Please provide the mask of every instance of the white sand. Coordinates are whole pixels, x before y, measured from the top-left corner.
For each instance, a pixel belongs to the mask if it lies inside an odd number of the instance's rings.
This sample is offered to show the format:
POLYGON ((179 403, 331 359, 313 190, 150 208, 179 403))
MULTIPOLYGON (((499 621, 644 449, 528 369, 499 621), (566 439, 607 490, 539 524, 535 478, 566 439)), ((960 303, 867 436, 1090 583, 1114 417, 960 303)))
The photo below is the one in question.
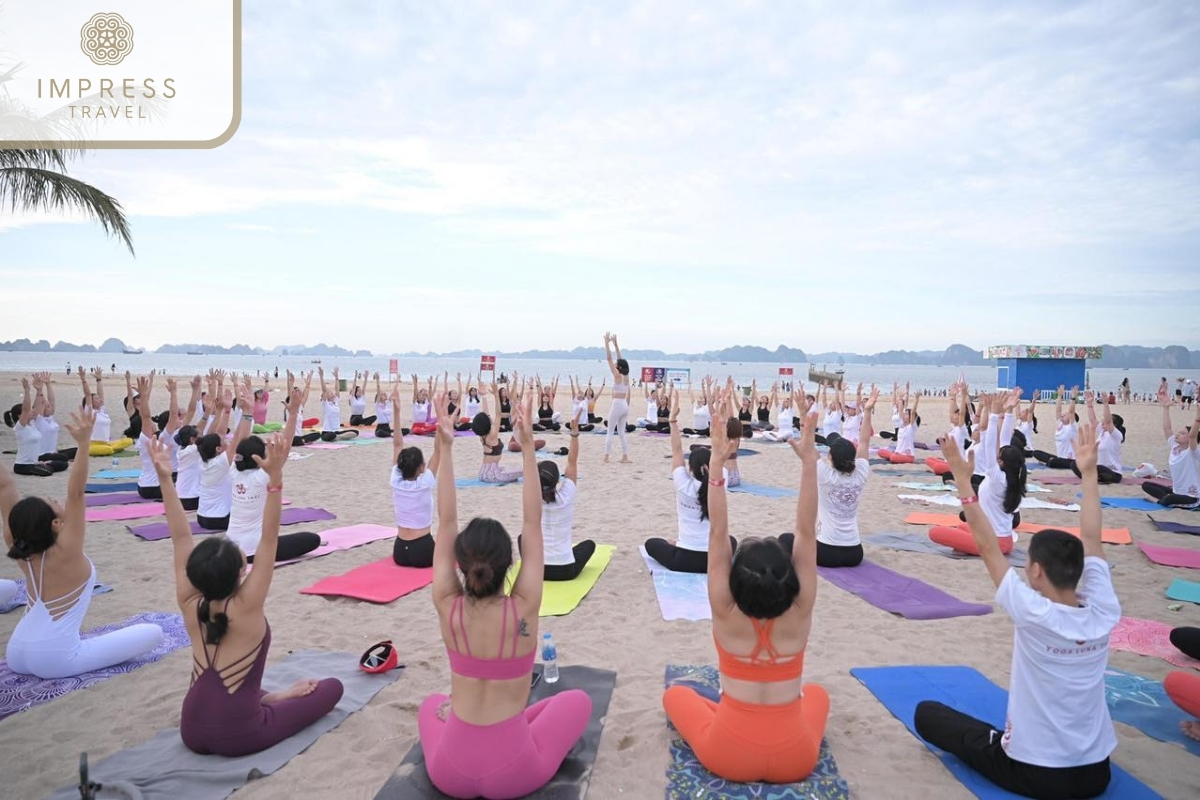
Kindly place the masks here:
MULTIPOLYGON (((632 465, 602 464, 603 437, 582 438, 581 487, 576 516, 577 536, 618 545, 612 563, 580 607, 567 617, 543 619, 542 629, 554 632, 561 662, 616 669, 618 678, 588 796, 595 798, 663 796, 669 736, 660 700, 667 663, 716 663, 709 623, 663 622, 637 547, 649 535, 673 536, 675 525, 668 440, 633 436, 632 465)), ((406 675, 283 769, 237 793, 244 798, 373 797, 416 739, 416 709, 427 694, 448 689, 448 668, 427 588, 386 606, 300 595, 298 589, 391 553, 387 541, 278 570, 267 609, 273 630, 272 663, 294 648, 325 648, 358 653, 383 637, 396 640, 406 675)), ((893 664, 965 664, 1008 686, 1012 627, 1004 614, 925 622, 902 620, 822 582, 806 662, 806 680, 824 683, 833 699, 826 737, 854 796, 864 798, 968 798, 972 795, 848 673, 851 667, 893 664)), ((5 797, 34 798, 74 781, 79 750, 87 750, 93 762, 177 724, 190 673, 190 652, 184 648, 158 663, 0 721, 5 797)), ((293 504, 325 507, 338 515, 337 521, 293 528, 315 530, 363 522, 391 524, 388 444, 321 452, 287 466, 285 479, 293 504)), ((169 542, 143 542, 128 534, 122 522, 90 524, 87 551, 114 592, 94 599, 86 624, 91 627, 150 610, 175 612, 169 542)), ((1152 565, 1134 546, 1106 546, 1125 614, 1179 624, 1200 625, 1200 606, 1170 612, 1164 590, 1175 575, 1197 579, 1195 572, 1152 565)), ((1167 797, 1200 797, 1200 768, 1188 752, 1118 724, 1117 762, 1167 797)), ((981 563, 868 548, 868 557, 973 602, 990 602, 994 591, 981 563)), ((795 500, 731 494, 731 530, 736 536, 776 534, 792 528, 795 500)), ((898 501, 900 478, 873 476, 860 509, 863 533, 905 530, 900 520, 916 507, 898 501)), ((1166 466, 1157 406, 1120 407, 1130 434, 1123 453, 1126 464, 1150 461, 1166 466)), ((515 534, 519 525, 519 487, 459 490, 460 518, 493 515, 515 534)), ((740 461, 745 480, 791 487, 798 485, 798 460, 786 445, 750 444, 762 454, 740 461)), ((1200 539, 1154 531, 1144 512, 1104 511, 1105 526, 1129 527, 1137 539, 1156 544, 1196 548, 1200 539)), ((1157 659, 1113 651, 1111 665, 1160 680, 1172 667, 1157 659)), ((478 440, 462 437, 454 445, 457 475, 474 476, 481 460, 478 440)), ((921 440, 930 441, 944 429, 945 402, 925 400, 921 440)), ((65 476, 44 479, 17 477, 20 492, 63 496, 65 476)), ((1024 514, 1031 523, 1078 525, 1078 514, 1046 510, 1024 514)), ((1052 450, 1052 409, 1045 409, 1037 445, 1052 450)), ((17 375, 0 375, 0 395, 10 402, 18 397, 17 375)), ((6 641, 21 614, 0 615, 0 641, 6 641)), ((75 384, 57 387, 62 410, 75 403, 75 384)), ((1164 510, 1162 517, 1200 524, 1200 514, 1164 510)), ((1061 485, 1044 497, 1073 498, 1078 487, 1061 485)), ((12 430, 0 426, 0 449, 15 449, 12 430)), ((0 577, 20 577, 14 563, 0 558, 0 577)), ((1137 497, 1137 486, 1117 486, 1104 492, 1137 497)), ((548 434, 550 448, 569 443, 565 435, 548 434)), ((916 464, 913 480, 933 477, 916 464)), ((126 424, 119 410, 114 415, 114 432, 126 424)), ((431 454, 432 439, 413 439, 431 454)), ((96 458, 92 471, 109 466, 96 458)))

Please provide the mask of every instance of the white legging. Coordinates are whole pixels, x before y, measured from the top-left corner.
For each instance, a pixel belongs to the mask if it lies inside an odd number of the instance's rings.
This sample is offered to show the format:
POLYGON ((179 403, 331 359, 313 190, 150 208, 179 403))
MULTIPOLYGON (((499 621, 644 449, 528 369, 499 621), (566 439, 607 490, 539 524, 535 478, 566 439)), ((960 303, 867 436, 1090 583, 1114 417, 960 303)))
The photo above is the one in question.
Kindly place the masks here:
POLYGON ((18 593, 18 584, 14 581, 4 579, 0 579, 0 609, 4 608, 12 602, 18 593))
POLYGON ((70 677, 122 663, 157 647, 165 634, 158 625, 142 623, 86 639, 80 639, 77 633, 41 643, 32 642, 10 643, 6 655, 9 666, 14 672, 33 675, 42 679, 50 679, 70 677))
POLYGON ((628 449, 626 428, 629 411, 629 406, 627 400, 620 398, 615 398, 610 409, 610 415, 608 421, 605 450, 605 456, 610 455, 612 440, 614 432, 618 434, 623 455, 628 457, 628 449))

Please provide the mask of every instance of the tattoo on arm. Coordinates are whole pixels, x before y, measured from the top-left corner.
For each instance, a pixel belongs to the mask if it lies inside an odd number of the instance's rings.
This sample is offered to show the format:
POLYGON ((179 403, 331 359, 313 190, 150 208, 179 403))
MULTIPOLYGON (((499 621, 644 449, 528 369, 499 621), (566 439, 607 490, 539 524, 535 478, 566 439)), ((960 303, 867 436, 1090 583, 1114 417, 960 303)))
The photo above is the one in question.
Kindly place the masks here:
POLYGON ((531 635, 529 631, 527 623, 525 619, 521 618, 519 621, 518 631, 520 636, 527 637, 531 635))

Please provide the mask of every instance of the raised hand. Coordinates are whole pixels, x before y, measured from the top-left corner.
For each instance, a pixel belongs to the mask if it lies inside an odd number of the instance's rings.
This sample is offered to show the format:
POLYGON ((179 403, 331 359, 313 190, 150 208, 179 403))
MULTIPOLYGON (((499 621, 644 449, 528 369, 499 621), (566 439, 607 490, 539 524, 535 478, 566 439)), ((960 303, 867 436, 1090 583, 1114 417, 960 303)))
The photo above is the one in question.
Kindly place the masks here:
POLYGON ((1082 425, 1077 427, 1077 434, 1075 444, 1076 464, 1080 472, 1093 472, 1097 469, 1098 453, 1098 443, 1094 427, 1090 425, 1082 425))
POLYGON ((443 391, 436 394, 432 400, 436 416, 436 440, 445 446, 452 446, 454 437, 454 420, 449 412, 449 401, 447 393, 443 391))
POLYGON ((527 452, 525 448, 533 448, 532 426, 534 398, 532 392, 526 392, 519 403, 513 408, 512 413, 513 418, 512 423, 518 441, 522 446, 523 452, 527 452))
POLYGON ((280 433, 274 433, 266 441, 266 457, 261 457, 256 454, 252 455, 253 460, 268 476, 270 484, 278 485, 281 483, 284 466, 287 462, 291 444, 280 433))
POLYGON ((171 449, 167 442, 152 437, 146 444, 146 453, 151 460, 153 466, 161 481, 166 482, 171 480, 172 464, 170 455, 171 449))
POLYGON ((969 487, 971 477, 974 472, 975 447, 970 449, 965 459, 954 437, 944 436, 938 439, 942 452, 944 460, 948 463, 955 478, 956 485, 960 487, 969 487))

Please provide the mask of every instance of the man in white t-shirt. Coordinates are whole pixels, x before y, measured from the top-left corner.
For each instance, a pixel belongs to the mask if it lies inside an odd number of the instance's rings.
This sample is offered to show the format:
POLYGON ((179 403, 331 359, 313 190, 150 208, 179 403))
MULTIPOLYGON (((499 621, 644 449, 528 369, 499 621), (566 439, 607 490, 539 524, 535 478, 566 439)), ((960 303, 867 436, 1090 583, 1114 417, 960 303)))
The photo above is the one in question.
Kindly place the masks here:
MULTIPOLYGON (((996 601, 1014 621, 1014 638, 1007 718, 1002 732, 990 721, 977 720, 935 700, 918 703, 913 721, 919 735, 931 744, 955 755, 1003 789, 1029 797, 1096 797, 1105 791, 1111 779, 1109 757, 1117 743, 1105 696, 1104 676, 1111 632, 1122 615, 1100 539, 1102 525, 1097 474, 1097 440, 1094 427, 1082 426, 1076 446, 1076 463, 1083 477, 1080 539, 1058 529, 1035 533, 1029 545, 1025 582, 1000 552, 992 527, 972 494, 959 491, 970 529, 997 589, 996 601)), ((943 451, 964 488, 972 471, 952 442, 943 441, 943 451)))

